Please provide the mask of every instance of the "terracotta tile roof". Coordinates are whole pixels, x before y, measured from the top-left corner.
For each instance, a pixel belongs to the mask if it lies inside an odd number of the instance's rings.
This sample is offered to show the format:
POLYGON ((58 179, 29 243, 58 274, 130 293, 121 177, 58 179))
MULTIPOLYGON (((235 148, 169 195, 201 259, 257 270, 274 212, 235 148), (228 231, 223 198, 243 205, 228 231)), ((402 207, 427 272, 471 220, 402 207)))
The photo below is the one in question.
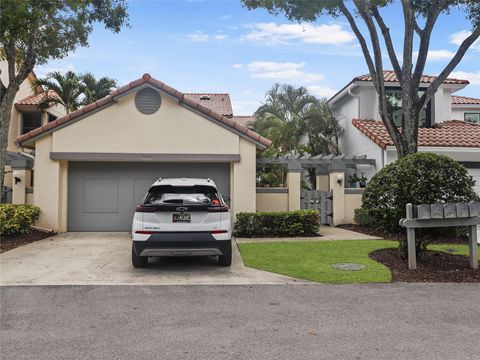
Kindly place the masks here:
POLYGON ((52 90, 48 90, 48 93, 42 92, 35 94, 29 96, 16 102, 15 105, 30 105, 37 106, 44 100, 46 95, 51 98, 59 98, 58 94, 54 91, 52 90))
POLYGON ((188 107, 202 113, 217 122, 233 129, 248 138, 266 147, 270 145, 271 141, 265 138, 242 125, 236 122, 230 118, 222 115, 191 99, 182 93, 160 81, 153 78, 148 74, 144 74, 141 78, 133 81, 113 91, 107 96, 97 101, 58 119, 18 137, 16 141, 20 144, 45 133, 56 130, 60 125, 69 124, 75 119, 84 115, 92 111, 106 106, 113 102, 116 97, 144 84, 148 84, 176 98, 182 103, 188 107))
POLYGON ((225 93, 184 93, 185 97, 186 97, 222 115, 227 116, 232 116, 233 112, 230 98, 229 94, 225 93))
MULTIPOLYGON (((387 82, 398 82, 397 76, 394 71, 388 70, 383 71, 384 81, 387 82)), ((469 80, 456 79, 452 78, 448 78, 442 83, 447 84, 469 84, 469 80)), ((436 76, 422 75, 421 79, 421 83, 432 83, 436 78, 436 76)), ((353 79, 353 81, 373 81, 369 73, 365 75, 358 76, 353 79)))
MULTIPOLYGON (((429 128, 420 128, 418 146, 434 147, 480 147, 480 125, 470 123, 460 120, 450 120, 429 128)), ((353 119, 352 124, 378 145, 384 149, 390 145, 394 145, 382 121, 353 119)))
POLYGON ((478 98, 472 98, 460 96, 453 96, 452 94, 452 104, 472 105, 480 105, 480 99, 478 98))
POLYGON ((253 124, 256 120, 255 116, 251 115, 240 115, 238 116, 233 116, 232 119, 243 126, 247 127, 253 124))

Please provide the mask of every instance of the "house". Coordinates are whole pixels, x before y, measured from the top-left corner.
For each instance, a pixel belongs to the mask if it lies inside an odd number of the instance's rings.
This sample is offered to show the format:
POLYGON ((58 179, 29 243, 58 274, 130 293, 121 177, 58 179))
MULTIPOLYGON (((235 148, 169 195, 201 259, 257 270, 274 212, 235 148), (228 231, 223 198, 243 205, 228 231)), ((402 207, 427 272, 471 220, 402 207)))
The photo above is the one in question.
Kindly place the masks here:
POLYGON ((16 142, 19 148, 26 151, 35 151, 33 203, 41 208, 41 216, 35 225, 57 231, 128 231, 131 225, 131 219, 135 205, 141 201, 149 186, 160 177, 192 177, 213 178, 221 192, 231 198, 231 206, 233 214, 243 211, 256 211, 256 160, 257 152, 269 146, 271 142, 234 120, 229 94, 185 94, 153 78, 147 73, 140 78, 119 88, 106 97, 17 137, 16 142))
MULTIPOLYGON (((470 82, 466 80, 447 78, 420 114, 420 122, 418 147, 419 151, 432 152, 448 156, 464 164, 476 181, 476 189, 480 194, 480 99, 461 97, 453 94, 467 86, 470 82)), ((344 129, 344 133, 340 143, 341 152, 347 156, 364 155, 375 160, 376 165, 367 167, 357 166, 357 173, 363 173, 368 179, 386 165, 397 160, 397 151, 381 120, 378 108, 378 98, 370 74, 356 77, 332 97, 327 103, 339 110, 342 115, 341 125, 344 129)), ((384 71, 386 90, 394 110, 394 120, 400 127, 402 118, 402 112, 400 92, 400 86, 393 71, 384 71)), ((424 75, 421 80, 420 89, 427 87, 436 77, 424 75)))
MULTIPOLYGON (((16 138, 38 127, 43 126, 65 114, 65 111, 62 106, 56 104, 52 104, 46 108, 39 106, 47 95, 51 97, 58 96, 53 92, 47 93, 39 86, 35 86, 36 75, 32 71, 21 85, 15 97, 11 115, 9 130, 7 149, 7 163, 4 183, 10 196, 12 186, 14 186, 13 175, 16 169, 12 169, 11 163, 19 164, 18 169, 22 168, 21 163, 29 161, 22 152, 19 154, 17 145, 15 143, 16 138)), ((8 65, 7 61, 0 61, 0 77, 3 84, 8 85, 8 65)), ((26 178, 21 180, 27 182, 27 188, 31 186, 31 172, 28 170, 26 178)), ((12 200, 17 203, 24 203, 26 200, 24 195, 12 200)))

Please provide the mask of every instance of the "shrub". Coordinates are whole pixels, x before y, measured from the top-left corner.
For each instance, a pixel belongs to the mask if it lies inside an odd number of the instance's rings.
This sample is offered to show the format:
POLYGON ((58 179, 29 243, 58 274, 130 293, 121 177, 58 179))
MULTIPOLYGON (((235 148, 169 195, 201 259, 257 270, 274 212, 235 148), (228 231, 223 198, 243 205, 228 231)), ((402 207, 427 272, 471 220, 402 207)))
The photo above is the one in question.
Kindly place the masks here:
POLYGON ((319 215, 317 210, 298 210, 296 211, 274 212, 263 212, 241 213, 237 214, 237 218, 234 231, 236 236, 243 237, 267 237, 290 236, 303 236, 315 233, 319 230, 319 215))
POLYGON ((38 217, 40 212, 40 208, 34 205, 0 204, 0 235, 5 236, 26 234, 30 232, 30 228, 33 223, 38 217))
POLYGON ((376 228, 385 232, 393 233, 401 231, 398 223, 401 218, 405 217, 405 207, 406 203, 423 204, 472 201, 478 199, 473 187, 475 183, 465 167, 448 157, 430 153, 415 153, 407 156, 385 167, 372 178, 366 188, 362 198, 362 207, 355 212, 355 221, 361 224, 376 228))

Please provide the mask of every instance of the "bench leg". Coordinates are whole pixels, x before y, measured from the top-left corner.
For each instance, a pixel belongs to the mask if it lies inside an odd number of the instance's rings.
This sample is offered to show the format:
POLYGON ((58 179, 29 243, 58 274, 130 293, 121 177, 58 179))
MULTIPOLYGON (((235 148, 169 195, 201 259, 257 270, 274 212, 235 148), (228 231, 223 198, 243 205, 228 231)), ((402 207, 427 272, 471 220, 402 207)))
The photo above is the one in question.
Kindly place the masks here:
POLYGON ((477 243, 477 226, 469 226, 468 228, 470 257, 470 267, 476 270, 478 269, 478 265, 477 248, 478 248, 477 243))
POLYGON ((407 236, 408 256, 408 266, 410 270, 415 270, 416 268, 416 258, 415 229, 409 228, 407 230, 407 236))

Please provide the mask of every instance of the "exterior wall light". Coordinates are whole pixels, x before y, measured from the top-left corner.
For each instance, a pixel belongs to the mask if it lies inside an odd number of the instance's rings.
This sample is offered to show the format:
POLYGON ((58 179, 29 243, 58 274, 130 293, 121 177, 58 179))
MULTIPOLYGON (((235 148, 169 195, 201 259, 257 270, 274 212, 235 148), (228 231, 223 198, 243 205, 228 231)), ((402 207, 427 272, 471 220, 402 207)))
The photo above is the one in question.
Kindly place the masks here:
POLYGON ((344 175, 342 174, 338 174, 337 177, 337 183, 341 186, 344 179, 344 175))

